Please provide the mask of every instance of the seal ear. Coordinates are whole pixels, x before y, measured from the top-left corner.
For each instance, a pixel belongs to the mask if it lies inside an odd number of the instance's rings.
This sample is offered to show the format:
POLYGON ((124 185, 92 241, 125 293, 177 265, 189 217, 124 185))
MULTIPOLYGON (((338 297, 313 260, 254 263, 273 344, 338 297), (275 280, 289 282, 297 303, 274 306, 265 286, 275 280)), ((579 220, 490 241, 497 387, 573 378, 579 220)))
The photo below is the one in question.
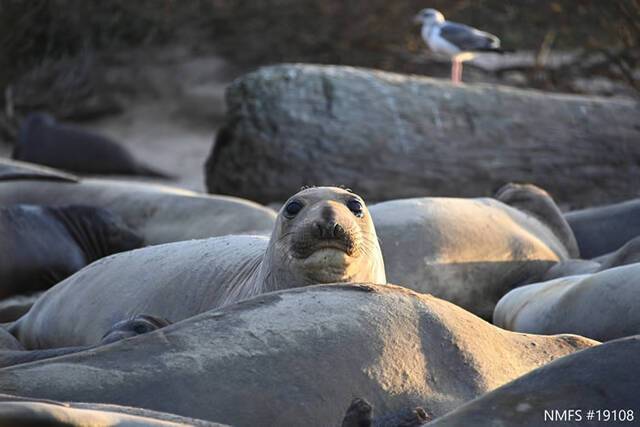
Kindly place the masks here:
POLYGON ((579 258, 579 251, 576 239, 572 230, 553 199, 546 191, 532 184, 528 184, 508 183, 502 187, 495 193, 494 198, 508 205, 528 213, 535 217, 549 227, 564 245, 566 248, 570 257, 575 258, 579 258))

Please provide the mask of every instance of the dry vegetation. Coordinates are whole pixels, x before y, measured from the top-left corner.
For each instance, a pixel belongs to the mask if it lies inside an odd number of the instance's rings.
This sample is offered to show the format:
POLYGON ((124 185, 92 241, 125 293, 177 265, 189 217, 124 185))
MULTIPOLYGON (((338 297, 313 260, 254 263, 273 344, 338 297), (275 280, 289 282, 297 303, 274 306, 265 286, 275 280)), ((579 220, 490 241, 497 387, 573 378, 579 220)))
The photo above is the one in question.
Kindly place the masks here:
POLYGON ((107 54, 142 46, 184 43, 194 50, 213 48, 229 60, 244 67, 287 61, 345 64, 439 76, 447 76, 448 64, 423 56, 424 47, 411 20, 416 11, 426 6, 439 8, 446 16, 500 34, 506 47, 539 52, 539 59, 550 51, 572 51, 572 59, 559 66, 547 67, 541 62, 489 72, 469 67, 466 78, 471 81, 496 81, 514 84, 513 73, 518 73, 517 85, 579 93, 585 86, 576 84, 581 78, 601 76, 632 91, 640 89, 637 72, 640 59, 640 0, 523 0, 516 2, 492 0, 419 0, 390 1, 384 0, 139 0, 134 2, 125 0, 0 0, 0 81, 3 109, 9 116, 37 108, 53 109, 61 116, 78 118, 117 111, 119 105, 108 95, 115 90, 104 81, 99 69, 107 54))

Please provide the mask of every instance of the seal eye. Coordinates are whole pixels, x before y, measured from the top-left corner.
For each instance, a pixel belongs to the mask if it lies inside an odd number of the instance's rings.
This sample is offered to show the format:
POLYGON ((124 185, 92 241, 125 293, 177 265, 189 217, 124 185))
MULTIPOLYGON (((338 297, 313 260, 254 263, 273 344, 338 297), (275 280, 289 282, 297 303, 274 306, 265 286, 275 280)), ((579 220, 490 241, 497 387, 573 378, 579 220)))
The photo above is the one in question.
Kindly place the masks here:
POLYGON ((358 200, 356 199, 352 199, 347 202, 347 207, 351 210, 354 215, 358 217, 362 217, 364 215, 362 203, 358 200))
POLYGON ((291 218, 298 214, 302 209, 303 207, 302 203, 296 200, 294 200, 287 204, 284 211, 285 216, 291 218))
POLYGON ((137 323, 133 328, 133 331, 138 334, 144 334, 150 331, 146 324, 141 323, 137 323))

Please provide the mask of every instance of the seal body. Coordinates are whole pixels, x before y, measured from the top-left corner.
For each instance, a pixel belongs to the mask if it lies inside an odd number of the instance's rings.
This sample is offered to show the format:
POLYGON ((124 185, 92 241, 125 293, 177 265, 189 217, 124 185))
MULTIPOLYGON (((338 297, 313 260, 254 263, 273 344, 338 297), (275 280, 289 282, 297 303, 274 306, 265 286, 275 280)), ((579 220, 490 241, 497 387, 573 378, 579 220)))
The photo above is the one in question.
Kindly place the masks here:
POLYGON ((565 218, 572 228, 579 246, 581 258, 590 259, 615 251, 634 238, 640 235, 640 198, 630 200, 620 203, 569 212, 565 214, 565 218))
POLYGON ((640 303, 640 293, 638 289, 638 278, 640 274, 640 264, 630 264, 596 273, 565 277, 545 282, 532 284, 512 290, 499 301, 494 311, 494 323, 498 326, 515 331, 540 334, 573 333, 604 341, 640 333, 640 314, 637 309, 640 303))
POLYGON ((555 265, 544 274, 542 281, 547 281, 558 278, 563 277, 585 274, 591 274, 617 267, 631 264, 640 263, 640 235, 625 244, 617 251, 600 256, 591 260, 573 259, 563 261, 555 265))
POLYGON ((0 374, 0 388, 24 396, 70 401, 79 399, 142 407, 235 425, 299 425, 320 426, 340 425, 347 403, 356 395, 363 395, 381 415, 419 405, 437 417, 554 359, 594 345, 594 341, 575 336, 543 336, 520 334, 502 330, 445 301, 392 285, 352 284, 328 284, 272 292, 197 316, 130 340, 123 340, 90 353, 79 353, 55 359, 7 368, 0 374))
MULTIPOLYGON (((17 165, 6 166, 0 163, 0 206, 11 206, 17 204, 33 204, 53 206, 83 204, 108 209, 121 217, 125 224, 141 235, 147 245, 218 236, 227 234, 270 233, 275 222, 276 213, 272 210, 252 202, 232 197, 206 195, 173 187, 151 184, 101 179, 68 180, 63 182, 56 176, 51 176, 38 169, 39 179, 2 179, 2 170, 16 176, 17 165)), ((23 174, 34 174, 32 167, 27 168, 21 167, 23 174)))
MULTIPOLYGON (((546 220, 545 216, 554 220, 563 221, 560 213, 552 210, 535 215, 521 206, 513 207, 496 199, 414 198, 390 201, 372 205, 370 209, 380 240, 389 282, 401 284, 419 292, 429 293, 452 302, 486 319, 491 318, 495 304, 503 295, 516 286, 538 280, 552 265, 576 255, 569 236, 568 244, 546 220)), ((521 200, 538 199, 540 194, 529 193, 519 195, 521 200)))
POLYGON ((103 209, 84 206, 70 206, 57 208, 27 205, 0 208, 0 286, 0 299, 19 294, 26 294, 49 288, 97 259, 119 252, 134 249, 142 246, 142 239, 122 223, 118 217, 103 209))
POLYGON ((10 395, 0 394, 0 424, 8 426, 85 426, 92 425, 166 427, 183 427, 187 426, 204 427, 227 427, 225 425, 138 408, 93 403, 65 402, 59 402, 43 399, 31 399, 10 395))
POLYGON ((573 425, 631 425, 637 421, 638 391, 640 387, 640 365, 636 362, 640 349, 640 336, 635 336, 606 343, 562 358, 535 370, 471 402, 432 422, 428 426, 441 427, 476 426, 537 427, 550 423, 550 417, 568 417, 568 411, 562 414, 564 410, 579 409, 571 414, 572 420, 562 423, 573 425), (604 422, 603 408, 611 408, 607 414, 610 422, 604 422), (596 407, 591 415, 592 419, 587 418, 591 409, 596 407))
POLYGON ((20 129, 17 145, 12 155, 13 159, 30 162, 77 173, 103 175, 107 174, 152 176, 157 177, 165 177, 169 176, 137 161, 123 146, 101 135, 72 126, 60 124, 50 115, 42 113, 35 113, 27 116, 20 129))
POLYGON ((30 311, 16 322, 12 331, 28 349, 96 344, 114 322, 143 313, 165 318, 175 322, 202 312, 266 292, 318 283, 359 281, 386 283, 384 265, 373 223, 364 203, 357 195, 338 188, 319 187, 301 191, 290 199, 282 208, 270 239, 262 236, 230 236, 154 246, 105 258, 87 267, 50 290, 37 301, 30 311))

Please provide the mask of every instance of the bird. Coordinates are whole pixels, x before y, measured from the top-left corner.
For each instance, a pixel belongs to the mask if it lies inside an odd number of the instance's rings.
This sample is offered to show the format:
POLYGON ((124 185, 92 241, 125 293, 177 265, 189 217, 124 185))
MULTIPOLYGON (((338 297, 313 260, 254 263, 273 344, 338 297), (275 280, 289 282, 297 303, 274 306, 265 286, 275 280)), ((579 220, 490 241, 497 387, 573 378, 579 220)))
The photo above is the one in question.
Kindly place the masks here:
POLYGON ((462 79, 462 63, 473 58, 475 52, 486 52, 505 53, 500 44, 500 39, 494 35, 463 24, 446 21, 443 14, 435 9, 428 8, 422 10, 415 16, 414 21, 422 25, 421 36, 432 52, 448 55, 452 59, 451 80, 455 83, 460 83, 462 79))

